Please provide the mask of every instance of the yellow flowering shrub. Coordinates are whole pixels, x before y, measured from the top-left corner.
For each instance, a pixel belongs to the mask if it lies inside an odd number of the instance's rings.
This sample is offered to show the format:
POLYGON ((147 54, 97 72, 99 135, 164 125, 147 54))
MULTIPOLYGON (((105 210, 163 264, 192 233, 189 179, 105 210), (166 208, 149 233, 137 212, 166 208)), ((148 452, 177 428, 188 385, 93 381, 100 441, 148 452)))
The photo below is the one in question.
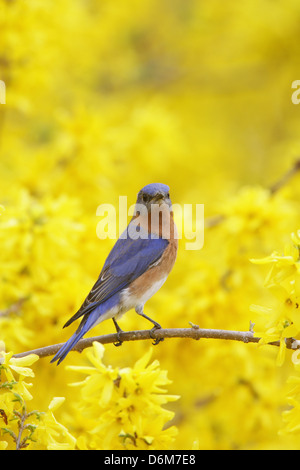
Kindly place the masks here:
MULTIPOLYGON (((299 448, 300 403, 298 351, 286 347, 299 339, 299 208, 299 107, 292 102, 292 81, 299 79, 298 55, 300 3, 294 0, 271 2, 267 0, 221 1, 118 0, 0 1, 0 79, 6 86, 6 104, 0 104, 0 341, 7 347, 0 357, 0 449, 266 449, 299 448), (94 283, 115 240, 97 238, 97 207, 105 202, 114 205, 119 218, 119 195, 128 196, 128 207, 135 202, 137 192, 150 181, 169 184, 173 204, 204 204, 206 223, 202 250, 186 250, 187 233, 180 239, 176 264, 165 285, 145 306, 145 313, 167 328, 196 326, 242 331, 252 328, 261 339, 259 345, 217 340, 167 339, 154 348, 150 359, 149 341, 124 342, 121 348, 96 344, 80 354, 71 352, 60 366, 50 365, 50 358, 13 357, 19 353, 66 341, 77 327, 61 328, 76 311, 94 283), (278 340, 280 347, 266 344, 278 340)), ((148 329, 149 323, 131 311, 119 322, 124 330, 148 329)), ((92 336, 114 332, 111 320, 93 328, 92 336)))
POLYGON ((53 411, 61 404, 64 399, 54 398, 51 402, 46 412, 42 412, 35 410, 29 411, 29 403, 33 398, 29 391, 29 389, 33 384, 26 382, 26 378, 35 376, 30 366, 39 359, 37 355, 33 354, 28 355, 23 358, 13 358, 11 353, 0 352, 0 449, 40 449, 74 449, 76 440, 68 431, 65 427, 56 420, 53 411))
POLYGON ((277 363, 282 364, 286 347, 286 339, 299 336, 300 332, 300 319, 299 315, 300 301, 300 229, 297 234, 293 233, 291 237, 291 243, 286 245, 283 253, 274 252, 268 257, 258 260, 254 260, 255 263, 264 264, 271 264, 271 268, 265 281, 265 285, 268 289, 274 298, 273 306, 264 307, 252 305, 252 311, 256 311, 265 315, 268 320, 265 325, 265 329, 261 334, 261 343, 266 343, 280 340, 280 349, 277 363))
POLYGON ((93 351, 89 351, 85 354, 92 366, 68 366, 68 369, 87 375, 83 381, 69 384, 80 389, 80 400, 74 403, 75 409, 83 418, 82 427, 85 431, 80 434, 77 443, 80 449, 147 449, 171 449, 177 432, 175 426, 164 427, 173 417, 174 413, 161 407, 165 404, 178 398, 172 395, 166 395, 165 386, 170 383, 166 375, 166 371, 161 371, 157 360, 148 365, 151 354, 151 349, 130 368, 115 368, 105 366, 102 361, 104 348, 101 344, 94 342, 93 351))
POLYGON ((287 393, 287 401, 290 407, 289 409, 283 412, 283 420, 285 424, 284 428, 279 432, 283 435, 294 435, 299 439, 299 433, 300 429, 299 425, 300 411, 300 400, 299 385, 300 381, 299 370, 299 359, 297 353, 297 358, 293 361, 295 365, 295 373, 298 375, 291 375, 288 379, 289 389, 287 393))
POLYGON ((263 306, 251 305, 252 311, 260 313, 265 320, 262 331, 257 333, 261 336, 260 343, 263 344, 274 341, 279 341, 280 345, 276 363, 282 367, 286 356, 287 340, 291 348, 295 350, 292 355, 291 359, 294 366, 294 373, 298 373, 298 375, 290 375, 287 381, 289 385, 287 392, 287 402, 291 408, 283 412, 283 419, 286 424, 280 432, 281 436, 291 434, 299 435, 300 424, 299 419, 300 397, 299 382, 300 384, 299 369, 299 352, 297 342, 300 336, 300 323, 299 319, 300 297, 300 230, 296 233, 292 233, 290 243, 285 246, 283 252, 274 252, 269 256, 259 260, 252 260, 256 263, 261 264, 270 264, 271 266, 265 281, 265 286, 270 292, 273 297, 273 302, 270 302, 269 306, 263 306))

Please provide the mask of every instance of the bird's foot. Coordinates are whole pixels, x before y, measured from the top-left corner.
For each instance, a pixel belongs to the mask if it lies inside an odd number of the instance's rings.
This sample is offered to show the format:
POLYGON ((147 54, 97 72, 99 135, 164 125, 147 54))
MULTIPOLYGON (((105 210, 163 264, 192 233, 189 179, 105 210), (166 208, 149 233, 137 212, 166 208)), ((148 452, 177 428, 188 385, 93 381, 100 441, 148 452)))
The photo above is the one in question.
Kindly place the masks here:
POLYGON ((153 327, 149 332, 150 337, 154 340, 152 344, 155 345, 159 344, 160 342, 164 341, 164 338, 155 338, 155 335, 154 337, 153 332, 157 330, 162 328, 160 324, 156 323, 155 322, 153 327))
POLYGON ((119 330, 118 332, 117 330, 117 339, 118 341, 114 343, 113 342, 114 346, 118 347, 122 345, 123 343, 123 342, 120 338, 120 334, 122 331, 123 330, 119 330))
POLYGON ((122 345, 123 343, 123 342, 120 337, 120 335, 123 331, 120 327, 115 319, 116 318, 112 318, 113 321, 116 329, 117 340, 119 340, 115 343, 114 344, 113 342, 114 346, 118 347, 122 345))
POLYGON ((155 321, 143 313, 143 311, 142 307, 136 307, 136 313, 137 313, 149 321, 154 325, 152 329, 150 330, 149 331, 150 338, 154 339, 154 342, 151 344, 156 345, 160 343, 160 342, 164 340, 164 338, 155 338, 155 336, 153 334, 154 331, 162 328, 160 324, 155 321))

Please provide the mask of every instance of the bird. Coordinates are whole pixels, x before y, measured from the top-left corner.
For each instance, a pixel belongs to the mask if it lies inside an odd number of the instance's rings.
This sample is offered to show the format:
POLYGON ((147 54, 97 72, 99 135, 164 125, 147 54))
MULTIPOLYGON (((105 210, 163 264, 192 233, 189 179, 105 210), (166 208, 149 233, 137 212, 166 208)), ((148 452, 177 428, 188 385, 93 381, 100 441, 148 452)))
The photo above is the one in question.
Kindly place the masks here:
MULTIPOLYGON (((161 183, 152 183, 143 187, 138 193, 133 215, 127 227, 119 237, 108 255, 97 280, 78 311, 66 322, 63 328, 67 327, 76 320, 82 317, 81 321, 76 331, 55 355, 51 361, 60 364, 76 344, 89 330, 105 320, 112 319, 116 330, 118 342, 114 343, 117 347, 122 344, 120 337, 122 331, 117 321, 122 315, 132 309, 138 314, 151 322, 153 326, 149 335, 154 339, 153 332, 162 327, 159 323, 147 316, 144 312, 144 304, 159 290, 166 280, 174 265, 176 259, 178 246, 178 232, 174 220, 169 186, 161 183)), ((155 339, 153 344, 157 344, 163 339, 155 339)))

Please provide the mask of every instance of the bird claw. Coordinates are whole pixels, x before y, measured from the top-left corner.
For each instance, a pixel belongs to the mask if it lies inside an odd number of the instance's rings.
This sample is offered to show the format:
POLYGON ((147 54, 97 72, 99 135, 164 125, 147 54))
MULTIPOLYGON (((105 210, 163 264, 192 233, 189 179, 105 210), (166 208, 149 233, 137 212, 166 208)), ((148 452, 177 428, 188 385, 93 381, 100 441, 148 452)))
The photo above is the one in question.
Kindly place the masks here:
POLYGON ((117 340, 119 340, 115 343, 114 344, 113 342, 114 346, 118 347, 122 345, 123 343, 123 342, 120 337, 120 335, 123 331, 118 324, 114 317, 112 319, 114 323, 116 330, 117 340))
POLYGON ((123 342, 120 338, 120 335, 121 331, 118 331, 117 334, 117 339, 118 341, 114 343, 113 342, 114 346, 118 347, 121 346, 122 346, 123 342))
POLYGON ((164 338, 156 338, 152 343, 152 345, 158 345, 160 342, 164 341, 164 338))
POLYGON ((163 339, 165 338, 155 338, 155 336, 153 336, 153 332, 158 329, 159 329, 163 328, 158 324, 156 325, 154 325, 154 326, 149 332, 150 337, 155 340, 151 343, 154 345, 156 345, 165 340, 163 339))

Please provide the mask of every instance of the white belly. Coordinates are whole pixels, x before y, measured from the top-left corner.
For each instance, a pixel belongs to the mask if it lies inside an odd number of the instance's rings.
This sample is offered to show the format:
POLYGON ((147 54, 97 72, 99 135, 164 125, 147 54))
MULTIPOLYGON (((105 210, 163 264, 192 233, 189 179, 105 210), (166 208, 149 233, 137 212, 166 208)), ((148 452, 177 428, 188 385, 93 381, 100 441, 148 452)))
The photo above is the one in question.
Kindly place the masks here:
POLYGON ((152 284, 150 288, 140 295, 134 295, 134 296, 130 294, 130 288, 124 289, 124 290, 121 295, 121 300, 122 304, 124 307, 124 311, 126 311, 137 306, 141 306, 145 304, 162 286, 168 277, 166 276, 152 284))

